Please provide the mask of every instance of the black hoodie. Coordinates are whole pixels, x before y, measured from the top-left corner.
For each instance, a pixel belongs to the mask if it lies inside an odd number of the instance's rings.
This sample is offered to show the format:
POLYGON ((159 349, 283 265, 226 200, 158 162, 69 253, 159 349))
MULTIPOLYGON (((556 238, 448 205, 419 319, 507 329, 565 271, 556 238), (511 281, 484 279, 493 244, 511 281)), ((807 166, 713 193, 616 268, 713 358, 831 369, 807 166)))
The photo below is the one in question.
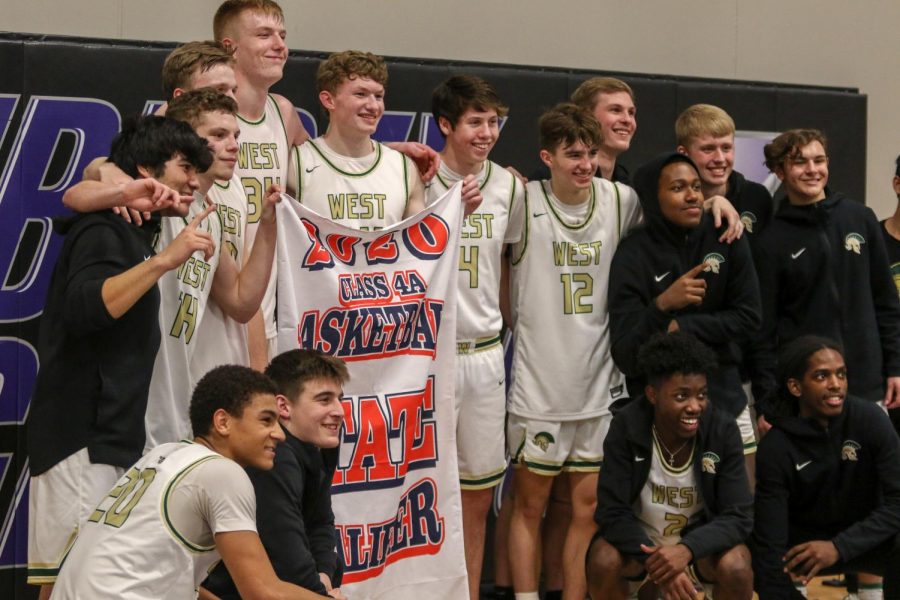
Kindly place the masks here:
POLYGON ((676 320, 680 330, 693 335, 713 349, 718 357, 719 369, 709 377, 710 397, 719 409, 737 417, 746 404, 737 367, 740 356, 736 345, 755 336, 760 324, 760 297, 748 242, 743 238, 731 244, 717 241, 719 236, 710 216, 704 213, 700 225, 691 229, 683 229, 666 220, 660 211, 658 195, 659 176, 664 166, 678 160, 694 165, 688 157, 677 153, 668 153, 659 156, 640 168, 635 175, 634 182, 644 211, 644 225, 635 230, 622 241, 612 261, 609 292, 610 325, 613 360, 628 378, 632 397, 642 393, 643 382, 640 378, 636 362, 637 350, 653 333, 666 330, 672 319, 676 320), (700 274, 708 284, 703 303, 667 313, 656 308, 655 299, 682 275, 702 262, 714 263, 709 270, 700 274))
POLYGON ((861 556, 900 532, 900 441, 883 411, 872 403, 848 396, 841 414, 830 420, 826 429, 817 420, 800 418, 795 405, 787 409, 782 398, 771 400, 769 414, 773 427, 760 441, 756 461, 755 521, 752 542, 755 588, 761 599, 798 598, 788 575, 784 573, 782 558, 791 546, 810 540, 832 540, 844 562, 861 556))
POLYGON ((774 389, 775 348, 801 335, 813 334, 831 338, 844 346, 851 394, 873 401, 882 399, 885 392, 885 376, 900 376, 900 301, 893 281, 879 224, 872 210, 826 188, 826 198, 812 205, 797 206, 785 201, 754 247, 754 261, 758 272, 763 311, 761 342, 764 347, 752 376, 754 396, 758 399, 767 397, 774 389))

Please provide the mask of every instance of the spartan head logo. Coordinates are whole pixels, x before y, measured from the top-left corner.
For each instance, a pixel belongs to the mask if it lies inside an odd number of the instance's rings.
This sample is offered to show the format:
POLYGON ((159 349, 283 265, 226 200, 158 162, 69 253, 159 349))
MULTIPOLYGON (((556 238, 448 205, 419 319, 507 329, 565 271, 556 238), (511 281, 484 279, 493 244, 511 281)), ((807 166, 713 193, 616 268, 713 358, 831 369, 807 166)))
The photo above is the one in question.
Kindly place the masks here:
POLYGON ((757 218, 751 211, 746 211, 740 214, 740 219, 745 228, 748 233, 754 233, 754 227, 757 222, 757 218))
POLYGON ((716 465, 720 462, 720 458, 715 452, 706 452, 702 455, 701 462, 701 469, 703 473, 716 474, 716 465))
POLYGON ((858 450, 862 447, 858 443, 852 440, 846 440, 842 446, 841 455, 841 459, 847 461, 858 461, 858 450))
POLYGON ((539 447, 542 451, 546 452, 549 446, 555 442, 554 437, 550 433, 546 432, 539 432, 534 436, 533 441, 535 445, 539 447))
POLYGON ((849 251, 859 254, 861 253, 861 246, 865 243, 865 239, 859 234, 854 232, 848 234, 845 238, 844 248, 849 251))
POLYGON ((725 262, 725 257, 718 253, 710 253, 704 257, 703 261, 707 266, 703 270, 706 272, 711 272, 717 275, 720 271, 720 265, 725 262))

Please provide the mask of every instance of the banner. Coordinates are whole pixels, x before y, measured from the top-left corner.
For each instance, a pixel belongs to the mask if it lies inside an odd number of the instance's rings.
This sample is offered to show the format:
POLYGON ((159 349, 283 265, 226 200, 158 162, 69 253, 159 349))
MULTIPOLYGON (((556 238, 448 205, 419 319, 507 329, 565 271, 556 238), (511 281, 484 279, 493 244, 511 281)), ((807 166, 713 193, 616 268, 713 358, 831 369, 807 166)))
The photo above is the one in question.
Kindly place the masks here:
POLYGON ((299 348, 313 348, 346 360, 350 373, 342 401, 345 416, 339 460, 331 490, 338 534, 338 551, 344 563, 343 589, 349 598, 468 598, 462 535, 453 400, 455 381, 456 290, 461 212, 459 184, 429 209, 388 229, 369 232, 347 228, 315 213, 286 196, 278 207, 278 352, 299 348))

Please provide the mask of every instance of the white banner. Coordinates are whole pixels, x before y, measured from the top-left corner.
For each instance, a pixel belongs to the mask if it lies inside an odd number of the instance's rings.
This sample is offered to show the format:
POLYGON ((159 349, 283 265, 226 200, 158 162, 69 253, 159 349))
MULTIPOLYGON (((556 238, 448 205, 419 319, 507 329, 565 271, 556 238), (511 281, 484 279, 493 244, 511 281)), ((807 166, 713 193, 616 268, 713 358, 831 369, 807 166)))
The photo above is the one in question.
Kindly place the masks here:
POLYGON ((278 210, 278 351, 312 347, 347 361, 351 377, 342 400, 345 417, 339 461, 331 489, 339 537, 338 550, 344 561, 343 592, 353 600, 373 598, 467 598, 455 436, 454 406, 456 289, 461 212, 459 184, 426 211, 388 229, 370 232, 340 226, 285 197, 278 210))

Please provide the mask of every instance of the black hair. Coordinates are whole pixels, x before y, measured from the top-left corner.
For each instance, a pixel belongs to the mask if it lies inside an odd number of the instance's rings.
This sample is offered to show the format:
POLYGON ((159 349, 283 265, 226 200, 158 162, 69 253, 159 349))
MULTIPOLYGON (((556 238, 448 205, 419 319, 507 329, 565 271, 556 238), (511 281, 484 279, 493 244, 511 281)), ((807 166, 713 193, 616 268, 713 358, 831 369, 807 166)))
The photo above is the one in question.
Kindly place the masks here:
POLYGON ((189 416, 194 435, 205 435, 211 430, 213 414, 219 409, 223 409, 231 415, 239 418, 255 394, 270 394, 274 396, 277 392, 276 385, 269 377, 250 368, 234 365, 224 365, 215 368, 204 375, 197 384, 192 395, 189 410, 189 416))
POLYGON ((657 387, 674 374, 700 374, 707 375, 717 368, 717 360, 712 350, 693 336, 682 332, 665 333, 659 332, 650 337, 639 349, 637 358, 640 371, 650 385, 657 387))
POLYGON ((779 352, 776 370, 776 376, 778 391, 773 399, 775 406, 772 406, 775 415, 798 414, 799 410, 798 399, 789 392, 787 385, 790 379, 802 380, 809 367, 809 358, 820 350, 834 350, 843 356, 843 350, 840 344, 829 338, 811 335, 803 335, 782 346, 779 352))
MULTIPOLYGON (((453 130, 468 109, 485 112, 494 109, 499 117, 505 117, 508 113, 508 108, 501 100, 495 88, 487 81, 479 77, 471 75, 457 75, 449 78, 437 86, 432 93, 432 114, 437 123, 441 117, 446 119, 453 130)), ((441 129, 440 130, 441 136, 446 137, 441 129)))
POLYGON ((293 402, 302 391, 304 384, 309 380, 322 378, 335 380, 342 384, 346 382, 349 378, 347 367, 343 360, 314 350, 296 349, 277 355, 266 368, 265 373, 275 384, 279 392, 293 402))
POLYGON ((200 173, 204 172, 212 165, 213 158, 206 140, 198 136, 188 124, 165 117, 155 116, 138 116, 125 119, 120 133, 113 139, 108 160, 113 163, 132 178, 139 178, 138 166, 145 167, 155 178, 163 174, 165 163, 177 155, 182 155, 200 173))
POLYGON ((899 154, 895 162, 896 166, 895 171, 895 176, 900 177, 900 156, 899 154))

